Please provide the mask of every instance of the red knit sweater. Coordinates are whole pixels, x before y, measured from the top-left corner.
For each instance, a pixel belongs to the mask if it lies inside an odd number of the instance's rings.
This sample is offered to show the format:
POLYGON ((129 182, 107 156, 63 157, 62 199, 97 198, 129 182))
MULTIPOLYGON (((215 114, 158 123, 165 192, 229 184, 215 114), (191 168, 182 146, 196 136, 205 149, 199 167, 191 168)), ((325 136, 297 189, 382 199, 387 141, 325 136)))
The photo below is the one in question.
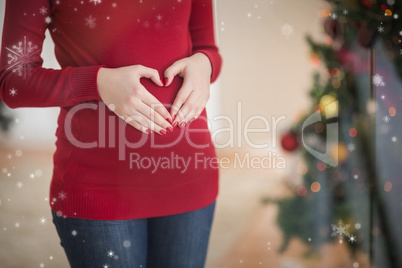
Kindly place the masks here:
MULTIPOLYGON (((52 181, 50 187, 50 206, 59 216, 103 220, 118 220, 162 216, 199 209, 212 203, 217 198, 219 171, 215 151, 208 128, 205 108, 198 119, 181 129, 176 127, 173 132, 165 135, 143 133, 132 127, 119 118, 102 102, 97 90, 97 72, 102 65, 112 68, 139 64, 158 70, 163 79, 163 71, 174 62, 197 52, 205 53, 211 61, 212 67, 211 83, 215 81, 220 71, 222 62, 214 38, 212 0, 37 0, 33 1, 19 0, 7 0, 1 52, 0 88, 1 98, 9 107, 61 107, 56 134, 57 138, 52 181), (41 51, 47 28, 55 44, 55 54, 62 70, 42 69, 41 51)), ((159 87, 148 79, 142 78, 141 83, 169 110, 183 81, 177 75, 169 87, 159 87)))

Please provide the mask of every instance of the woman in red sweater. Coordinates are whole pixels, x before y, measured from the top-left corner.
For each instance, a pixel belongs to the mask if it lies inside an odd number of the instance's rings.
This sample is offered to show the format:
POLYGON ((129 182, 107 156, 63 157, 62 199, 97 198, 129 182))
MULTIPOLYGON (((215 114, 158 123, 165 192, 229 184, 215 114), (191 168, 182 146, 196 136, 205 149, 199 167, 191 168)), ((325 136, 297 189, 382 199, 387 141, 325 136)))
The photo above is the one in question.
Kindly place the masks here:
POLYGON ((2 40, 0 84, 1 99, 10 107, 60 107, 53 175, 50 187, 50 204, 54 222, 71 267, 203 267, 205 259, 218 189, 219 169, 214 147, 209 130, 205 106, 209 97, 210 84, 216 80, 220 72, 222 62, 214 37, 212 0, 7 0, 2 40), (62 69, 58 70, 42 68, 41 50, 47 28, 55 44, 55 54, 62 69))

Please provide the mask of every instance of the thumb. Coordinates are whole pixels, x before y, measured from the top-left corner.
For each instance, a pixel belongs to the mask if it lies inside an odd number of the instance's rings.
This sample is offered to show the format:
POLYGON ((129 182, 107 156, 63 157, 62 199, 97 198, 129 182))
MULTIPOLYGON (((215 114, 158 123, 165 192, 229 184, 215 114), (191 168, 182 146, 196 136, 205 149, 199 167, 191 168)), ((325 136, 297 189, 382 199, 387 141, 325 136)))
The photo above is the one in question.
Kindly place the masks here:
POLYGON ((182 73, 185 66, 184 62, 179 60, 174 63, 169 67, 165 70, 164 75, 164 82, 165 86, 169 86, 173 80, 173 79, 176 75, 180 75, 182 73))

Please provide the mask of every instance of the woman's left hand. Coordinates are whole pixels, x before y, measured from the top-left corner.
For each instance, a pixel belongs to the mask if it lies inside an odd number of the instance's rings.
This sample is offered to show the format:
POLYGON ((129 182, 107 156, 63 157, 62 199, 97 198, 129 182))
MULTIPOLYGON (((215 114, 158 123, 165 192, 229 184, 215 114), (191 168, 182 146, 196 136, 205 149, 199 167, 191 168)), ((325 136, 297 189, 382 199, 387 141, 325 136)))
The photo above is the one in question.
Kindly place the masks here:
POLYGON ((210 95, 210 83, 212 68, 209 58, 204 53, 200 52, 192 55, 192 56, 178 60, 165 70, 164 74, 165 80, 165 86, 169 86, 176 75, 177 75, 183 78, 183 82, 182 86, 178 92, 170 110, 171 115, 173 119, 172 125, 174 128, 177 124, 181 128, 185 126, 186 123, 191 122, 199 116, 205 107, 210 95))

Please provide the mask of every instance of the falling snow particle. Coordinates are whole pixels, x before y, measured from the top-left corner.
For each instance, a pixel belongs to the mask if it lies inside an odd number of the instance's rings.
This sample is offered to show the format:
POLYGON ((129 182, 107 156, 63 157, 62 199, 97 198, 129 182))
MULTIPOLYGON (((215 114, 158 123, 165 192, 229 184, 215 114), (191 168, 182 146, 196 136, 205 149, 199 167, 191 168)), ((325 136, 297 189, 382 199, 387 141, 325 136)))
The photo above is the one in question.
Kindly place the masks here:
POLYGON ((355 150, 355 144, 351 143, 349 143, 347 147, 350 152, 351 152, 355 150))
POLYGON ((332 236, 337 236, 339 239, 339 243, 343 244, 343 238, 346 237, 350 237, 350 235, 347 229, 348 229, 350 225, 348 224, 343 224, 342 220, 339 220, 338 225, 332 224, 332 236))
POLYGON ((40 220, 40 222, 43 226, 46 222, 47 224, 47 219, 45 217, 41 217, 40 220))
POLYGON ((39 12, 43 15, 47 14, 47 8, 43 7, 39 9, 41 10, 39 12))
POLYGON ((99 0, 91 0, 88 2, 93 2, 95 6, 96 5, 99 4, 103 1, 99 0))
POLYGON ((387 3, 392 6, 393 5, 395 4, 395 0, 387 0, 387 3))
POLYGON ((35 170, 34 175, 36 177, 40 177, 42 175, 42 171, 40 169, 36 169, 38 170, 35 170))
POLYGON ((358 262, 354 262, 353 264, 353 268, 359 268, 359 263, 358 262))
POLYGON ((24 186, 23 182, 19 181, 16 183, 16 186, 20 189, 24 186))
POLYGON ((9 94, 14 97, 16 94, 17 96, 17 90, 13 88, 9 90, 11 92, 9 94))
POLYGON ((390 116, 386 115, 383 117, 383 121, 386 123, 389 123, 391 119, 390 116))
POLYGON ((396 142, 397 141, 397 137, 394 136, 391 138, 392 142, 396 142))
POLYGON ((288 38, 292 35, 294 31, 294 27, 293 26, 289 24, 286 24, 282 26, 281 29, 282 34, 287 38, 288 38))
POLYGON ((52 21, 51 17, 47 16, 45 19, 45 22, 48 24, 50 24, 52 21))
POLYGON ((361 224, 360 223, 356 223, 355 226, 356 229, 360 229, 361 228, 361 224))
POLYGON ((46 266, 42 263, 41 262, 39 266, 42 268, 46 266))
POLYGON ((84 24, 87 25, 89 28, 94 29, 96 26, 96 18, 92 17, 92 15, 91 15, 87 18, 85 18, 86 23, 84 24))
POLYGON ((75 230, 74 230, 71 232, 73 236, 76 236, 77 235, 77 231, 75 230))
POLYGON ((112 258, 114 255, 114 251, 111 250, 107 252, 107 256, 112 258))
POLYGON ((125 240, 124 242, 123 240, 123 247, 128 248, 131 246, 131 242, 129 240, 125 240))
POLYGON ((62 191, 62 193, 61 191, 58 195, 59 199, 63 200, 67 198, 67 194, 66 193, 62 191))
POLYGON ((338 16, 336 13, 332 13, 334 14, 331 14, 331 18, 334 20, 335 20, 339 17, 338 16))
POLYGON ((349 241, 352 243, 356 241, 356 236, 351 235, 349 238, 349 241))
POLYGON ((19 228, 20 227, 20 223, 18 222, 16 222, 15 225, 16 228, 19 228))
POLYGON ((372 82, 375 86, 379 87, 378 86, 384 87, 382 86, 385 86, 385 82, 383 80, 383 76, 382 76, 378 74, 377 74, 373 76, 372 78, 372 82))

